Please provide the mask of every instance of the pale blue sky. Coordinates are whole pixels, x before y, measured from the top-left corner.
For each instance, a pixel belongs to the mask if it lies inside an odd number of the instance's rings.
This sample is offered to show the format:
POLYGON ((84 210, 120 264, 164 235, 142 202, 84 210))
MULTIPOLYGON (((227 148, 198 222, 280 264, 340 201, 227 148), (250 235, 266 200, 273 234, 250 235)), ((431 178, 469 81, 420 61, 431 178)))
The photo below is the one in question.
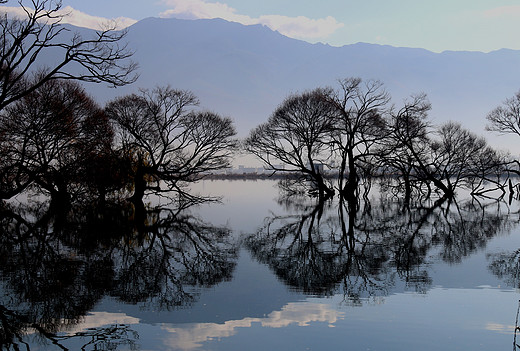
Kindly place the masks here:
MULTIPOLYGON (((520 49, 520 0, 338 0, 302 0, 298 1, 290 0, 185 0, 63 0, 63 7, 69 6, 88 15, 110 18, 123 17, 134 20, 138 20, 149 17, 209 18, 218 17, 246 24, 261 23, 286 35, 311 42, 322 42, 337 46, 359 42, 363 42, 425 48, 437 52, 448 50, 467 50, 488 51, 504 48, 520 49)), ((15 6, 17 2, 13 1, 11 6, 15 6)))

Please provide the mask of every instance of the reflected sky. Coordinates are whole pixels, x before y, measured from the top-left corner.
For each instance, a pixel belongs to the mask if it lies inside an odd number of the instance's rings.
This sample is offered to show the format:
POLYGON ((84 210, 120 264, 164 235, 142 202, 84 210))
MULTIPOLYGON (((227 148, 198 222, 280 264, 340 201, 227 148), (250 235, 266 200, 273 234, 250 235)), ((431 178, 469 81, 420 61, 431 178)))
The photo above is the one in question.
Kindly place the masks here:
POLYGON ((139 318, 128 316, 124 313, 95 312, 91 312, 82 318, 82 321, 78 324, 74 325, 71 329, 67 331, 66 335, 72 335, 81 333, 85 332, 90 329, 93 329, 105 326, 122 324, 129 325, 135 325, 140 323, 139 318))
POLYGON ((327 323, 329 327, 334 327, 336 322, 344 317, 344 313, 333 309, 329 305, 321 303, 298 302, 288 304, 279 311, 274 311, 264 318, 246 318, 239 320, 226 321, 224 324, 208 323, 188 324, 183 325, 163 326, 164 330, 173 335, 168 336, 165 344, 173 349, 186 350, 193 350, 201 348, 203 342, 231 337, 235 335, 239 332, 239 328, 250 328, 254 326, 265 328, 284 328, 293 325, 301 327, 308 327, 312 323, 316 322, 327 323))
POLYGON ((128 323, 139 335, 139 339, 146 350, 254 350, 277 349, 296 350, 307 349, 311 350, 330 349, 344 349, 346 341, 350 350, 491 350, 508 349, 512 341, 518 295, 516 291, 491 288, 471 289, 456 289, 434 288, 426 294, 406 293, 393 295, 377 299, 367 299, 362 307, 349 305, 341 294, 325 299, 313 298, 288 303, 279 310, 272 311, 263 317, 249 317, 217 323, 174 323, 138 324, 140 319, 119 313, 90 313, 76 330, 100 328, 117 323, 128 323))
MULTIPOLYGON (((387 204, 380 209, 375 201, 372 207, 373 219, 362 213, 356 218, 355 234, 357 242, 349 252, 337 224, 338 214, 334 208, 325 209, 319 226, 310 226, 301 218, 313 218, 314 208, 304 206, 289 208, 276 201, 275 183, 271 181, 247 182, 228 182, 213 181, 200 184, 200 189, 217 196, 234 189, 220 204, 211 204, 192 211, 209 225, 194 220, 188 223, 207 229, 226 224, 241 245, 227 275, 209 283, 193 286, 193 298, 186 303, 162 307, 155 293, 150 296, 133 294, 131 299, 107 289, 108 285, 87 283, 88 275, 80 273, 91 266, 77 256, 78 270, 63 270, 64 274, 74 274, 92 304, 79 311, 76 319, 62 319, 56 329, 58 341, 72 351, 86 345, 123 350, 319 350, 330 349, 345 350, 506 350, 511 348, 518 303, 520 230, 516 225, 519 215, 511 207, 512 219, 509 225, 507 208, 500 216, 487 216, 501 211, 490 210, 487 215, 478 207, 476 212, 461 205, 458 216, 434 216, 417 225, 394 216, 393 208, 387 204), (332 283, 325 293, 318 289, 303 289, 307 284, 286 273, 296 264, 305 268, 309 261, 311 267, 330 268, 332 283), (296 239, 313 248, 291 265, 279 259, 296 239), (275 248, 281 255, 271 257, 264 255, 271 252, 269 245, 256 245, 256 253, 244 240, 252 234, 255 239, 276 238, 280 243, 275 248), (269 236, 293 222, 312 228, 297 239, 290 230, 282 236, 269 236), (466 225, 464 235, 457 235, 460 231, 449 231, 466 225), (353 283, 364 275, 369 278, 359 285, 353 283), (410 265, 404 268, 396 263, 397 258, 410 265), (266 223, 279 223, 266 232, 266 223), (382 222, 387 230, 374 230, 382 222), (369 284, 384 282, 383 289, 369 284), (362 228, 370 230, 370 235, 364 235, 362 228), (376 250, 382 244, 388 251, 376 250), (356 269, 343 270, 348 264, 356 269), (373 221, 384 217, 385 221, 373 221)), ((125 255, 116 256, 143 266, 152 252, 160 259, 175 242, 168 238, 168 246, 145 245, 146 252, 127 246, 125 255)), ((45 294, 27 301, 34 304, 33 316, 38 317, 39 307, 50 301, 60 306, 62 296, 77 301, 72 284, 66 296, 57 295, 47 302, 45 294)), ((34 350, 54 350, 52 342, 43 342, 35 329, 28 329, 25 340, 34 350)), ((6 308, 13 296, 25 297, 26 290, 4 290, 3 303, 6 308)), ((192 278, 186 273, 181 284, 191 293, 192 278)), ((172 280, 183 266, 170 265, 168 271, 172 280)), ((23 306, 11 314, 20 313, 13 321, 25 323, 23 306)), ((177 225, 171 233, 171 238, 181 239, 175 230, 185 228, 177 225)), ((109 261, 118 268, 118 261, 98 260, 100 267, 109 261)), ((320 275, 307 275, 304 279, 319 281, 320 275)), ((11 315, 0 304, 0 317, 11 315)), ((97 255, 113 253, 102 246, 97 255)), ((65 246, 55 245, 57 254, 62 253, 65 246)), ((56 276, 56 284, 64 284, 63 276, 56 276)), ((409 217, 420 219, 424 209, 409 217)), ((128 287, 134 287, 137 280, 129 280, 128 287)), ((183 246, 175 245, 175 251, 180 253, 183 246)), ((190 268, 199 261, 188 260, 190 268)), ((147 269, 135 275, 146 275, 147 269)), ((49 261, 49 268, 56 264, 49 261)))

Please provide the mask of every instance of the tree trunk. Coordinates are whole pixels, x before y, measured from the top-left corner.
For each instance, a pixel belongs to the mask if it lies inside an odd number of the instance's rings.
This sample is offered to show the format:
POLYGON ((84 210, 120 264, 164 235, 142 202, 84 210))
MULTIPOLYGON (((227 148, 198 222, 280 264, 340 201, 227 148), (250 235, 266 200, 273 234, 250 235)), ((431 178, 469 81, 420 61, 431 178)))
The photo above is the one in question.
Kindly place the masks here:
POLYGON ((359 181, 357 173, 357 169, 354 160, 353 152, 350 148, 347 152, 348 158, 348 168, 349 170, 347 182, 342 190, 346 197, 355 197, 358 186, 359 181))
POLYGON ((142 202, 142 200, 145 194, 147 183, 145 178, 146 174, 144 167, 140 166, 138 166, 134 177, 134 190, 133 194, 130 199, 133 202, 142 202))

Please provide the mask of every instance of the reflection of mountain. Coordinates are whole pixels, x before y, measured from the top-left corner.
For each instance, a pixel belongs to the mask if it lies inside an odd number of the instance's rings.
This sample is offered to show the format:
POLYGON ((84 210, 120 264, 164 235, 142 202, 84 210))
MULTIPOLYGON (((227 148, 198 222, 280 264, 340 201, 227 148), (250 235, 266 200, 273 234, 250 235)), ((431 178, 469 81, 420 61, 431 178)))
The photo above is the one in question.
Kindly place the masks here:
POLYGON ((237 246, 229 239, 230 229, 213 226, 187 214, 179 215, 164 209, 154 208, 145 214, 143 223, 136 223, 132 218, 133 211, 125 206, 107 205, 104 209, 76 206, 70 211, 58 211, 47 206, 46 202, 12 207, 4 206, 1 211, 0 222, 2 234, 0 238, 0 270, 2 277, 3 299, 0 304, 0 330, 7 346, 25 332, 29 326, 36 326, 42 335, 70 329, 104 296, 111 296, 128 303, 138 304, 147 309, 162 310, 188 305, 197 299, 200 288, 211 286, 230 278, 236 262, 237 246))
POLYGON ((446 263, 455 263, 485 246, 488 241, 499 233, 510 229, 515 224, 508 210, 503 210, 500 203, 483 205, 474 200, 459 203, 442 200, 405 205, 394 199, 383 198, 373 202, 341 201, 329 207, 318 204, 310 204, 306 207, 297 206, 290 215, 268 217, 257 233, 249 236, 245 243, 255 258, 266 264, 290 287, 314 295, 330 295, 342 292, 351 303, 360 304, 361 298, 376 295, 385 295, 396 285, 403 283, 417 291, 425 291, 434 283, 430 275, 428 258, 433 255, 446 263))

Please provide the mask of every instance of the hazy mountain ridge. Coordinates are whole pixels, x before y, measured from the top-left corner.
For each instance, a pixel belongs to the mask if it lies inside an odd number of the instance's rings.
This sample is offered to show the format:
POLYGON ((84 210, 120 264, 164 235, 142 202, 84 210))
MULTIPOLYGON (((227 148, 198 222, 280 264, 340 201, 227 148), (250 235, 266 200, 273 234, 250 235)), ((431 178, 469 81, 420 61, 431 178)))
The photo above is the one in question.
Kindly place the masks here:
MULTIPOLYGON (((291 93, 326 85, 335 86, 337 79, 351 76, 378 79, 384 83, 398 107, 404 98, 415 93, 424 92, 428 94, 433 106, 432 116, 436 122, 456 120, 482 134, 485 123, 485 115, 505 99, 512 96, 520 87, 520 51, 504 49, 487 53, 466 51, 435 53, 423 49, 361 43, 337 47, 321 44, 313 44, 289 38, 260 25, 247 26, 218 19, 210 20, 190 20, 147 18, 131 26, 126 39, 135 53, 134 58, 140 65, 140 78, 134 85, 110 91, 101 86, 88 85, 90 92, 102 102, 116 96, 136 91, 138 87, 151 88, 157 85, 169 84, 176 88, 193 90, 201 100, 201 106, 232 117, 235 121, 240 134, 244 135, 253 127, 263 122, 283 99, 291 93)), ((487 134, 488 139, 494 139, 493 135, 487 134)))

